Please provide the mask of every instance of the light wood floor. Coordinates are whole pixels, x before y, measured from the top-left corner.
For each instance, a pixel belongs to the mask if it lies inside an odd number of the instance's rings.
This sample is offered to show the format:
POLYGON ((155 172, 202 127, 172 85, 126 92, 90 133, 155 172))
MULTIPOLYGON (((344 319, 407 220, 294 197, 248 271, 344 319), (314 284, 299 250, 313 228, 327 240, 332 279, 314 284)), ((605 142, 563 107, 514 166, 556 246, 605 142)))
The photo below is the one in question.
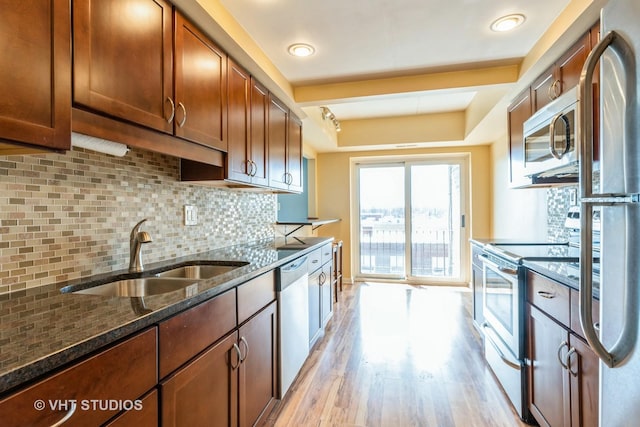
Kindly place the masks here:
POLYGON ((470 294, 467 288, 417 286, 382 283, 364 283, 345 286, 323 339, 314 347, 299 376, 283 401, 277 404, 266 419, 269 426, 390 426, 394 427, 423 426, 447 427, 452 426, 525 426, 514 412, 483 359, 481 341, 471 323, 470 312, 470 294))

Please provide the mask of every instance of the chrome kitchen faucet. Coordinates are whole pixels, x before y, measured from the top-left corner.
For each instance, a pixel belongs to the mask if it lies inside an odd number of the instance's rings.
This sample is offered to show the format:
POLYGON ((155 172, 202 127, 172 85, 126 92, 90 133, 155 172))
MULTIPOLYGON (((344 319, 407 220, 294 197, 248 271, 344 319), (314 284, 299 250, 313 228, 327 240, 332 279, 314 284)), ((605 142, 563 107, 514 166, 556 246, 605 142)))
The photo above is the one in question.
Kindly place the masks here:
POLYGON ((140 226, 148 219, 145 218, 136 224, 133 228, 130 235, 130 255, 129 272, 142 272, 144 268, 142 261, 141 247, 143 243, 148 243, 152 242, 151 236, 145 231, 139 231, 140 226))

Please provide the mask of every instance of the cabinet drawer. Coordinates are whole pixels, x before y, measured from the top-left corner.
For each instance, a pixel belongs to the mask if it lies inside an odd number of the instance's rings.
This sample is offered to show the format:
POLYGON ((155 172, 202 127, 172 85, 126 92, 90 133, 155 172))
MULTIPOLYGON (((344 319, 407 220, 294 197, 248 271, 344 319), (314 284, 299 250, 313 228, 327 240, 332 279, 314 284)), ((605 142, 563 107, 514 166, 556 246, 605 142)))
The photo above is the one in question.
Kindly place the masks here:
MULTIPOLYGON (((579 292, 572 290, 571 293, 571 330, 584 339, 586 339, 580 322, 579 303, 579 292)), ((593 298, 592 303, 592 323, 599 323, 599 301, 593 298)))
POLYGON ((275 272, 271 271, 241 285, 237 288, 238 310, 238 324, 242 323, 257 312, 270 303, 275 300, 275 272))
POLYGON ((189 360, 200 352, 235 328, 237 324, 236 319, 236 290, 232 289, 216 297, 160 323, 159 328, 159 366, 160 378, 164 377, 189 360))
POLYGON ((333 247, 332 243, 329 243, 320 248, 321 254, 321 264, 326 264, 324 263, 332 262, 333 258, 333 247))
POLYGON ((528 301, 567 327, 570 325, 570 288, 528 270, 527 275, 528 301))
POLYGON ((72 401, 75 401, 75 412, 65 424, 82 426, 100 425, 116 414, 119 410, 91 410, 91 400, 110 401, 135 400, 154 387, 157 382, 157 329, 154 327, 93 356, 20 392, 6 398, 0 402, 0 423, 4 426, 50 426, 61 420, 72 408, 72 401), (44 410, 36 410, 37 402, 42 402, 44 410))
POLYGON ((322 252, 323 248, 319 248, 308 254, 308 269, 310 274, 314 272, 319 268, 321 267, 322 263, 322 252))

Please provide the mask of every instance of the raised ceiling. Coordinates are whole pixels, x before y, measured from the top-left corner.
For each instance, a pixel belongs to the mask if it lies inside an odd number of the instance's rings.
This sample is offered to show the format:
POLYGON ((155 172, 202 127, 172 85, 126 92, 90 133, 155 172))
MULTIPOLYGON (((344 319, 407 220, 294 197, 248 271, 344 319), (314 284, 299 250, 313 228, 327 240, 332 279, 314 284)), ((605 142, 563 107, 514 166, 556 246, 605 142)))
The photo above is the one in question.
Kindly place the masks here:
POLYGON ((419 115, 463 110, 485 90, 493 91, 502 83, 513 83, 514 79, 508 79, 476 83, 473 78, 499 66, 517 66, 570 1, 565 0, 335 0, 219 0, 222 5, 244 29, 280 72, 294 86, 295 100, 306 109, 328 106, 341 122, 358 119, 419 115), (488 28, 494 19, 510 13, 522 13, 527 17, 523 25, 509 33, 495 33, 488 28), (309 43, 317 49, 315 55, 297 59, 287 52, 287 46, 299 42, 309 43), (464 78, 445 78, 452 71, 463 73, 464 78), (435 84, 428 78, 435 75, 444 80, 435 84))

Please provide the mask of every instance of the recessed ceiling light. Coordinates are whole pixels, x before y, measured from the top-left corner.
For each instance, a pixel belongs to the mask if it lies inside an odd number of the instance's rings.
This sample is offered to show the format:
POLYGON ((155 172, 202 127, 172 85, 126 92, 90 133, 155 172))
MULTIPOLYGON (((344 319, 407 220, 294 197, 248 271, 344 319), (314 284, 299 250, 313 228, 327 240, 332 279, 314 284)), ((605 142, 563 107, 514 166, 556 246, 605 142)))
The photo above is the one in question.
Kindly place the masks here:
POLYGON ((499 18, 492 23, 490 27, 492 31, 499 32, 503 32, 511 30, 522 24, 525 20, 525 16, 521 14, 513 14, 505 16, 499 18))
POLYGON ((302 43, 298 43, 288 46, 288 52, 292 55, 298 57, 306 57, 312 55, 315 51, 314 47, 308 44, 302 43))

